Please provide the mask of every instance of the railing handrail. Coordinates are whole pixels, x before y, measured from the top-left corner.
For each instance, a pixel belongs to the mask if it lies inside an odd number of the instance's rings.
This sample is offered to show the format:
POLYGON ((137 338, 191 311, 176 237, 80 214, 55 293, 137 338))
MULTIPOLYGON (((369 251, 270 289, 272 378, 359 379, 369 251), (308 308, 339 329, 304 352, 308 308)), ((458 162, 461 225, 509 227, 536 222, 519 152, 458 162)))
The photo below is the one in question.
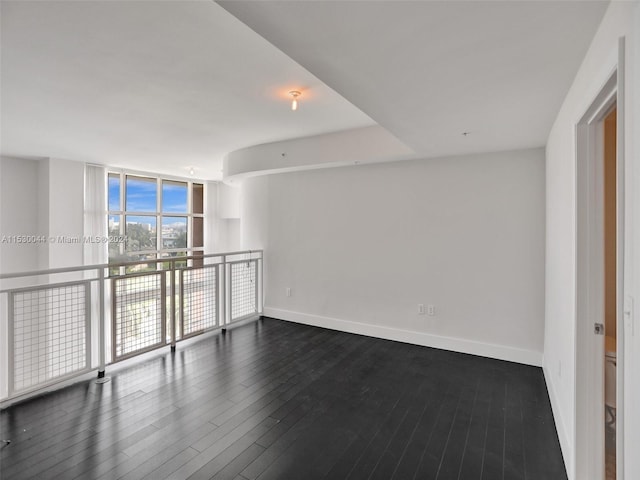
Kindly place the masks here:
POLYGON ((193 256, 169 257, 158 259, 148 259, 115 263, 108 263, 89 265, 84 265, 72 267, 61 267, 59 268, 0 274, 0 280, 24 277, 65 273, 77 272, 110 268, 114 268, 138 265, 142 263, 151 263, 174 262, 196 259, 201 259, 219 257, 223 257, 223 263, 226 263, 226 257, 244 254, 250 254, 264 253, 261 248, 256 250, 246 250, 208 254, 193 256))

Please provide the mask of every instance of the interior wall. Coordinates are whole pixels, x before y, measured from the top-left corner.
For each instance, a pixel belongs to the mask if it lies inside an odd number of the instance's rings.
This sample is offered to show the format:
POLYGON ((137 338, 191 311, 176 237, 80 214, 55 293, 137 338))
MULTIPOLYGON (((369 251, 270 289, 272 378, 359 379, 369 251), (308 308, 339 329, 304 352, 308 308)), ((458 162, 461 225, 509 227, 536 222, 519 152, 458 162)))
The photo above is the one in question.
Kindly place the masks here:
POLYGON ((24 243, 11 243, 5 242, 0 244, 1 265, 3 273, 83 265, 84 203, 84 163, 58 159, 48 159, 32 160, 2 157, 0 164, 2 182, 0 196, 0 235, 17 235, 35 237, 24 243))
MULTIPOLYGON (((635 221, 631 224, 638 200, 634 195, 639 190, 640 182, 634 167, 634 149, 637 145, 633 129, 634 102, 638 101, 634 80, 639 64, 637 54, 638 40, 634 30, 638 31, 638 2, 612 2, 608 9, 559 112, 549 136, 546 151, 546 296, 544 356, 544 369, 569 479, 576 478, 575 451, 576 440, 575 427, 576 401, 576 361, 576 209, 576 148, 575 127, 600 90, 616 68, 619 38, 625 35, 627 50, 627 69, 624 73, 626 87, 625 120, 625 159, 627 172, 634 172, 635 180, 628 176, 626 188, 627 232, 625 256, 632 258, 632 242, 640 240, 635 221)), ((632 360, 638 353, 638 337, 626 336, 625 352, 625 405, 640 404, 640 373, 632 360)), ((640 418, 637 413, 625 410, 626 422, 636 428, 625 428, 627 448, 640 444, 640 418)), ((640 457, 625 450, 625 478, 640 478, 640 457)), ((625 274, 625 289, 629 292, 637 290, 637 286, 631 284, 632 274, 630 269, 625 274)), ((634 265, 633 272, 640 272, 640 265, 634 265)))
MULTIPOLYGON (((38 161, 37 178, 32 179, 28 179, 26 185, 34 183, 38 185, 37 200, 37 210, 36 214, 39 234, 48 236, 49 228, 49 204, 50 184, 49 180, 50 164, 49 159, 43 159, 38 161)), ((49 240, 38 244, 37 248, 38 270, 49 269, 49 240)))
MULTIPOLYGON (((7 157, 0 157, 0 237, 17 235, 34 236, 40 234, 38 219, 38 207, 39 191, 37 187, 39 162, 34 160, 26 160, 7 157)), ((11 273, 38 269, 38 245, 34 243, 14 243, 10 239, 0 242, 0 272, 5 273, 11 273)))
POLYGON ((228 251, 237 251, 241 249, 240 230, 240 188, 230 186, 223 183, 219 183, 217 192, 218 196, 218 237, 219 241, 217 247, 219 252, 228 251))
POLYGON ((544 151, 540 149, 352 167, 285 174, 248 179, 243 183, 242 230, 243 248, 265 248, 265 314, 280 318, 532 364, 540 364, 543 343, 544 283, 544 151), (435 316, 428 315, 428 305, 435 306, 435 316), (419 314, 418 305, 424 304, 427 314, 419 314))
POLYGON ((239 210, 240 211, 239 189, 226 186, 218 182, 208 182, 206 191, 205 208, 205 229, 204 242, 206 254, 236 251, 241 250, 239 210))
POLYGON ((49 242, 49 268, 63 268, 84 265, 84 246, 83 242, 84 228, 84 184, 85 178, 84 163, 80 162, 58 159, 49 159, 48 235, 55 240, 49 242))
MULTIPOLYGON (((241 186, 240 199, 240 227, 241 249, 266 249, 268 246, 269 234, 269 202, 271 183, 271 179, 275 178, 272 174, 267 176, 251 177, 243 179, 241 186)), ((268 266, 266 260, 263 264, 263 277, 267 277, 266 273, 268 266)), ((277 260, 270 251, 271 262, 277 260)))
POLYGON ((640 168, 638 156, 640 152, 640 137, 637 133, 640 126, 640 90, 637 85, 640 80, 640 4, 636 3, 632 13, 626 12, 632 25, 627 44, 628 52, 627 56, 629 69, 626 76, 627 96, 625 121, 626 159, 628 173, 625 184, 627 235, 625 239, 625 255, 630 266, 629 271, 625 271, 625 295, 629 314, 624 316, 625 339, 624 344, 624 359, 625 363, 624 382, 625 422, 625 453, 624 471, 626 479, 640 478, 640 458, 637 454, 637 447, 640 443, 640 412, 635 406, 640 405, 640 324, 637 305, 640 300, 640 257, 636 247, 640 245, 640 168))

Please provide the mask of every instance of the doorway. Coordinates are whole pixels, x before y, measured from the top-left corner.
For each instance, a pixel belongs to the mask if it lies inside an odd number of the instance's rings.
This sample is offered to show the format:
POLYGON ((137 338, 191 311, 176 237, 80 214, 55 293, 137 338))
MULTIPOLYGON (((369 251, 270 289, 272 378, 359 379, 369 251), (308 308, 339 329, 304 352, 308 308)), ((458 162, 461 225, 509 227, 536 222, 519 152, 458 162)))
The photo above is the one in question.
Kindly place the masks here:
POLYGON ((587 478, 597 480, 622 480, 623 413, 622 404, 622 333, 624 253, 624 187, 623 139, 622 84, 614 71, 577 126, 576 161, 576 355, 575 478, 587 478))
POLYGON ((602 123, 603 133, 603 153, 604 259, 604 318, 605 354, 603 359, 604 369, 604 383, 605 447, 605 480, 616 480, 616 409, 617 333, 617 256, 617 221, 618 217, 617 206, 617 108, 614 106, 611 112, 607 114, 602 123))

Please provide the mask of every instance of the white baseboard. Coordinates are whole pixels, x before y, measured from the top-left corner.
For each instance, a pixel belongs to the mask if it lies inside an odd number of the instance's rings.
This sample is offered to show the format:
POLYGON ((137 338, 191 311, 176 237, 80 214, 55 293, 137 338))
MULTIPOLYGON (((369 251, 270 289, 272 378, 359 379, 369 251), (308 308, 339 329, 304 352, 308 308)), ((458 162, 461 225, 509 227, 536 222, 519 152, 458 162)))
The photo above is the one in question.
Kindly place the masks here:
POLYGON ((352 333, 413 344, 447 350, 503 360, 540 367, 542 363, 542 353, 540 352, 501 345, 491 344, 458 338, 434 335, 421 332, 400 329, 308 314, 269 307, 265 307, 263 315, 268 317, 352 333))
POLYGON ((566 471, 569 480, 573 480, 574 474, 572 466, 573 464, 573 454, 572 443, 570 442, 565 422, 559 406, 555 385, 552 379, 552 376, 548 368, 543 361, 543 371, 552 409, 556 430, 560 444, 566 471))

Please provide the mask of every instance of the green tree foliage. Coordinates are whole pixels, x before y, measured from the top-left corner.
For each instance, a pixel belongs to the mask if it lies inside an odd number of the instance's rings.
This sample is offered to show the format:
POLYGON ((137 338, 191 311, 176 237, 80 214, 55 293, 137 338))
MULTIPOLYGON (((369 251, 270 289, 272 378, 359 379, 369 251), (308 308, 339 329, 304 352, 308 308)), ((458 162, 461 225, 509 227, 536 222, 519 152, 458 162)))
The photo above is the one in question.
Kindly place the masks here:
POLYGON ((156 246, 156 233, 152 231, 144 224, 138 224, 128 223, 126 226, 127 246, 127 250, 130 251, 155 250, 156 246))

